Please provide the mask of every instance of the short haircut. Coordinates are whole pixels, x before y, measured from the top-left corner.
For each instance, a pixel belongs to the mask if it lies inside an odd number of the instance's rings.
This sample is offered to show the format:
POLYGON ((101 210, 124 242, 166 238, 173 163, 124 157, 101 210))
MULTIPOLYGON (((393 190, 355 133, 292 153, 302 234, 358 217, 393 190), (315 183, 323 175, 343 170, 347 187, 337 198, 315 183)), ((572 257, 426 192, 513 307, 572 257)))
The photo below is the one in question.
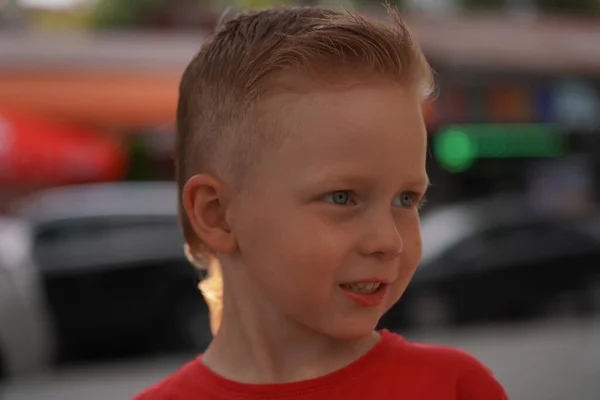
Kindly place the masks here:
POLYGON ((210 255, 210 249, 203 248, 185 215, 181 200, 182 187, 190 177, 198 173, 209 173, 221 178, 228 176, 239 185, 245 172, 249 171, 258 151, 276 139, 268 125, 277 116, 269 115, 269 110, 260 107, 269 94, 282 88, 277 84, 288 77, 301 76, 314 80, 324 77, 334 77, 349 73, 360 78, 381 78, 413 87, 421 92, 424 99, 431 93, 434 85, 432 71, 420 49, 397 12, 388 7, 389 23, 372 21, 354 12, 341 12, 315 7, 284 7, 240 14, 225 23, 206 41, 187 67, 181 80, 177 113, 176 156, 176 175, 180 196, 179 202, 180 220, 185 238, 198 262, 203 256, 210 255))

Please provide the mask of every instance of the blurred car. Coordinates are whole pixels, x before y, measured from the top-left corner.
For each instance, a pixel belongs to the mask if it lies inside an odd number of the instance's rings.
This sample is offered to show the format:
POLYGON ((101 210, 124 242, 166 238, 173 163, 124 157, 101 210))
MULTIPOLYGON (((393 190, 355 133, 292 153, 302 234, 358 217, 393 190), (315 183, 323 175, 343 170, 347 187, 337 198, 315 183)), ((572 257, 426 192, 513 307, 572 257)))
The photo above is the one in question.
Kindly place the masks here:
POLYGON ((35 265, 31 256, 31 246, 29 225, 17 219, 2 217, 0 221, 0 378, 37 371, 49 366, 53 358, 54 336, 43 297, 43 291, 35 265))
POLYGON ((201 350, 210 342, 209 318, 207 308, 197 286, 198 280, 183 251, 183 241, 176 216, 176 188, 172 183, 119 183, 82 185, 45 190, 30 197, 13 208, 13 213, 28 220, 32 227, 32 256, 37 265, 49 309, 57 332, 59 361, 65 361, 131 355, 149 351, 178 350, 201 350))
POLYGON ((434 326, 490 320, 517 319, 549 314, 591 312, 599 310, 598 297, 600 290, 600 241, 593 226, 595 219, 584 218, 578 219, 553 217, 536 213, 525 197, 518 196, 497 196, 492 198, 441 207, 428 213, 422 220, 423 256, 421 263, 402 299, 381 319, 384 327, 403 327, 434 326))

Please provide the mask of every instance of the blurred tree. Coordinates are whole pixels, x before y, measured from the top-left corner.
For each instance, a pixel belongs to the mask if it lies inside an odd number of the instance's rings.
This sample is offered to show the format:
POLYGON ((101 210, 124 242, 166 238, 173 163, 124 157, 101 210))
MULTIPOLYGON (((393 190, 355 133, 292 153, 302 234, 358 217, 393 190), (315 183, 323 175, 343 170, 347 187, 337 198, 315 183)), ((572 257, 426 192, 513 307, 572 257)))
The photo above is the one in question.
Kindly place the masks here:
POLYGON ((536 0, 536 4, 541 10, 559 13, 573 13, 575 14, 600 13, 600 0, 536 0))
POLYGON ((297 3, 299 1, 289 0, 215 0, 220 5, 224 7, 232 7, 237 10, 252 10, 264 8, 281 5, 297 3))
POLYGON ((156 179, 156 165, 153 161, 149 152, 143 141, 142 135, 132 135, 130 146, 129 161, 129 169, 125 180, 132 180, 136 181, 141 180, 152 180, 156 179))
POLYGON ((243 10, 255 9, 259 9, 273 6, 289 4, 292 2, 288 0, 235 0, 234 3, 237 7, 243 10))
POLYGON ((444 14, 451 13, 460 8, 460 0, 403 0, 395 4, 399 7, 410 12, 437 14, 444 14))
MULTIPOLYGON (((354 9, 357 5, 359 6, 364 5, 364 1, 362 4, 360 2, 353 0, 305 0, 301 3, 311 5, 319 5, 336 9, 342 8, 343 9, 354 9)), ((391 5, 395 1, 390 1, 391 5)))
POLYGON ((153 27, 162 29, 187 30, 197 30, 212 31, 218 23, 222 13, 222 7, 218 7, 217 1, 213 0, 169 0, 168 4, 166 3, 158 11, 155 16, 146 23, 153 27))
MULTIPOLYGON (((561 13, 600 13, 600 0, 534 0, 530 2, 537 8, 542 11, 561 13)), ((512 3, 517 5, 520 1, 501 0, 461 0, 463 7, 470 9, 485 9, 502 8, 512 3)))
POLYGON ((504 7, 506 4, 505 0, 461 0, 462 6, 468 9, 481 9, 500 8, 504 7))
POLYGON ((163 7, 168 4, 168 0, 96 0, 91 13, 91 23, 94 28, 104 29, 105 28, 118 28, 134 26, 144 22, 151 18, 163 7))

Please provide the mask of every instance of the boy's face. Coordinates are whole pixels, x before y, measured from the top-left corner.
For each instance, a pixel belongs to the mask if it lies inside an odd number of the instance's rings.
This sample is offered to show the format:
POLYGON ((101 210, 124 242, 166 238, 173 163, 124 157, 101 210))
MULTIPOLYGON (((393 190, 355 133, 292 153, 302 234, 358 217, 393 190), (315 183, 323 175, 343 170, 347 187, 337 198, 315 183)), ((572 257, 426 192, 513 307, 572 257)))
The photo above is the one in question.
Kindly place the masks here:
POLYGON ((426 172, 426 135, 419 98, 415 93, 397 85, 383 84, 349 86, 344 89, 314 91, 302 94, 284 94, 272 99, 270 105, 283 114, 288 135, 281 147, 263 153, 250 182, 233 204, 231 211, 232 229, 239 244, 239 253, 232 260, 240 264, 227 271, 239 276, 247 304, 266 302, 275 320, 290 321, 335 338, 357 338, 371 333, 383 314, 400 298, 420 261, 421 247, 418 206, 428 184, 426 172))

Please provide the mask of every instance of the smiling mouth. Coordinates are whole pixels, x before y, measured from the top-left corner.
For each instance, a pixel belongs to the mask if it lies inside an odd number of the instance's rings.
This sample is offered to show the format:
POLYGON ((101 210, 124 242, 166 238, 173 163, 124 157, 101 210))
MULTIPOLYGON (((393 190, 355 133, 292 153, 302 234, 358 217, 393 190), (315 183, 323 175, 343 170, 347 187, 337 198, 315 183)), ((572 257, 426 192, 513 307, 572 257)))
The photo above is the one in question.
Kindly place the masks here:
POLYGON ((341 284, 340 286, 342 289, 356 293, 363 294, 373 294, 379 291, 384 285, 379 282, 362 282, 358 283, 341 284))

